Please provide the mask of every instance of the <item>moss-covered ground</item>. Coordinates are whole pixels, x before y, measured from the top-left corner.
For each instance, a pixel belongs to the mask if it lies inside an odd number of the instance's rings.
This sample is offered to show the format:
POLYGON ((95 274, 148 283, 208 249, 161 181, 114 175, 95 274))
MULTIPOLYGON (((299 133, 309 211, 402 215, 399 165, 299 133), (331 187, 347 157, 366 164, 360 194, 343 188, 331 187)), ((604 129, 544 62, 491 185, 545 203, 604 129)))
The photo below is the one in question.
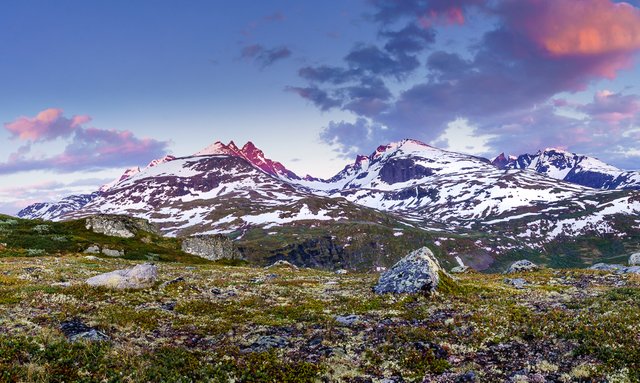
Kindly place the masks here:
POLYGON ((525 289, 517 289, 506 283, 504 275, 472 273, 456 276, 454 282, 447 282, 436 295, 377 296, 370 290, 377 280, 376 274, 349 273, 344 275, 309 269, 270 268, 182 263, 158 263, 159 281, 152 287, 140 290, 112 290, 87 286, 83 280, 99 273, 133 266, 141 261, 112 258, 87 258, 80 254, 61 256, 4 257, 0 259, 0 382, 201 382, 316 382, 403 382, 591 382, 640 382, 640 278, 585 270, 545 270, 519 275, 529 283, 525 289), (79 321, 107 335, 108 341, 70 341, 61 330, 62 322, 79 321))

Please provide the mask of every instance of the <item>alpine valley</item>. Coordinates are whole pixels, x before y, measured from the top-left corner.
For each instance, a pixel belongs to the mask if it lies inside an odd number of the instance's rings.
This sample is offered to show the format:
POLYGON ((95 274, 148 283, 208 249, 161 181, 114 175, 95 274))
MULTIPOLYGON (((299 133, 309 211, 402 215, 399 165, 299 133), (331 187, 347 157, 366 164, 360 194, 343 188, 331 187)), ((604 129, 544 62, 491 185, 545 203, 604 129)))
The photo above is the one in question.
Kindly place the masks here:
POLYGON ((264 264, 284 259, 299 265, 335 269, 339 268, 366 269, 390 266, 410 250, 427 245, 450 267, 456 256, 477 270, 498 270, 514 260, 525 257, 553 267, 579 267, 598 262, 607 262, 640 249, 640 172, 622 171, 593 158, 555 149, 547 149, 532 155, 506 156, 502 154, 493 160, 438 149, 415 140, 408 139, 380 146, 368 156, 358 156, 354 162, 328 180, 296 175, 279 162, 270 159, 250 141, 241 147, 217 142, 192 155, 184 157, 165 156, 143 168, 127 169, 122 176, 91 194, 70 196, 58 202, 34 204, 17 213, 20 218, 66 221, 102 214, 124 215, 150 220, 168 237, 220 234, 230 237, 248 260, 264 264))

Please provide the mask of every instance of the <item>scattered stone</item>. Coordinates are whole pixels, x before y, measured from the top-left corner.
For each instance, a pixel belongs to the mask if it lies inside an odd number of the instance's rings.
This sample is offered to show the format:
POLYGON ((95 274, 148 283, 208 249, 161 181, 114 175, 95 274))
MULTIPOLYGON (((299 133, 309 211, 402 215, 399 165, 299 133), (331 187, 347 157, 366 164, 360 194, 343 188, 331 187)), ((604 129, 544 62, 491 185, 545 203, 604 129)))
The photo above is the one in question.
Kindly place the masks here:
POLYGON ((101 252, 106 256, 113 257, 121 257, 125 255, 124 251, 115 250, 106 248, 103 248, 101 252))
POLYGON ((423 291, 431 292, 435 291, 440 280, 440 273, 444 272, 441 268, 437 260, 429 248, 424 247, 410 253, 398 262, 389 270, 383 273, 374 289, 377 294, 393 293, 397 294, 402 293, 417 293, 423 291))
POLYGON ((158 235, 161 235, 160 231, 154 226, 147 221, 143 219, 112 215, 95 215, 97 216, 88 217, 85 222, 86 229, 91 230, 96 233, 123 238, 133 238, 140 230, 158 235))
POLYGON ((294 265, 287 261, 283 260, 279 260, 274 263, 273 264, 266 267, 265 268, 265 269, 278 268, 289 268, 295 271, 297 271, 300 269, 295 265, 294 265))
POLYGON ((185 282, 185 278, 181 276, 181 277, 176 278, 169 281, 163 282, 160 286, 161 289, 163 289, 170 285, 176 284, 181 282, 185 282))
POLYGON ((99 261, 100 259, 101 258, 91 255, 87 256, 85 256, 84 259, 94 261, 99 261))
POLYGON ((251 279, 251 282, 257 284, 263 283, 277 278, 279 276, 276 274, 267 274, 267 275, 251 279))
POLYGON ((338 269, 340 270, 336 270, 335 273, 336 274, 340 275, 344 275, 348 273, 349 272, 345 269, 338 269))
POLYGON ((228 237, 221 235, 198 235, 183 239, 181 248, 183 252, 210 260, 214 261, 223 259, 236 260, 240 260, 244 259, 242 255, 228 237))
POLYGON ((89 246, 89 247, 83 251, 83 253, 88 254, 98 254, 101 252, 100 247, 96 245, 89 246))
POLYGON ((631 255, 628 262, 630 266, 640 266, 640 251, 639 253, 635 253, 631 255))
POLYGON ((95 341, 105 341, 110 340, 108 336, 94 328, 88 326, 77 318, 72 320, 61 322, 60 329, 69 341, 74 342, 82 340, 95 341))
POLYGON ((241 350, 242 353, 257 352, 264 352, 270 350, 274 348, 283 348, 287 347, 289 343, 287 339, 283 336, 271 335, 266 336, 261 336, 252 344, 248 347, 241 350))
POLYGON ((457 378, 455 382, 458 383, 472 383, 476 382, 476 374, 472 371, 468 371, 457 378))
POLYGON ((539 266, 528 260, 524 259, 525 260, 520 260, 515 262, 507 269, 506 274, 522 272, 533 271, 539 269, 539 266))
POLYGON ((350 326, 361 323, 362 321, 360 316, 352 314, 353 315, 339 315, 335 316, 335 318, 336 322, 344 326, 350 326))
POLYGON ((524 289, 525 287, 528 283, 527 281, 521 278, 505 278, 504 283, 514 286, 517 289, 524 289))
POLYGON ((168 311, 174 311, 176 306, 177 302, 174 301, 163 303, 160 305, 161 309, 168 311))
POLYGON ((129 269, 117 270, 92 277, 86 280, 86 283, 92 286, 101 286, 122 289, 129 288, 134 289, 150 287, 157 279, 157 266, 150 264, 141 264, 129 269))

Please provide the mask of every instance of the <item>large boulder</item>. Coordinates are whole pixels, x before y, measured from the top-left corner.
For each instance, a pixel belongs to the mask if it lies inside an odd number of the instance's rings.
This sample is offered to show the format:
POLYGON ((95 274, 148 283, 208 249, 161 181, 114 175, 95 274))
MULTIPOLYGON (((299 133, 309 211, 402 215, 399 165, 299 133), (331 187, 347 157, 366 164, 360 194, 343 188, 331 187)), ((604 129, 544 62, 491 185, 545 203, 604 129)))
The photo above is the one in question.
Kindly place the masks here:
POLYGON ((128 288, 133 289, 145 288, 150 286, 157 281, 157 268, 154 264, 141 264, 129 269, 117 270, 102 274, 97 275, 86 280, 86 283, 92 286, 102 286, 111 288, 124 289, 128 288))
POLYGON ((230 239, 221 235, 199 235, 195 236, 189 237, 183 239, 181 248, 183 252, 201 257, 212 261, 224 259, 237 260, 243 259, 242 255, 238 250, 230 239))
POLYGON ((514 262, 505 272, 507 274, 522 272, 533 271, 539 269, 539 266, 528 260, 525 259, 514 262))
POLYGON ((152 233, 157 235, 161 235, 160 231, 146 220, 142 219, 123 216, 111 215, 97 215, 86 218, 85 223, 86 228, 96 233, 103 234, 109 236, 124 238, 132 238, 140 231, 152 233))
POLYGON ((440 273, 444 273, 439 263, 431 251, 426 246, 410 253, 398 262, 390 269, 381 274, 380 278, 374 290, 377 294, 394 293, 408 293, 431 292, 435 291, 440 281, 440 273))
POLYGON ((628 262, 630 266, 640 266, 640 253, 635 253, 631 255, 628 262))

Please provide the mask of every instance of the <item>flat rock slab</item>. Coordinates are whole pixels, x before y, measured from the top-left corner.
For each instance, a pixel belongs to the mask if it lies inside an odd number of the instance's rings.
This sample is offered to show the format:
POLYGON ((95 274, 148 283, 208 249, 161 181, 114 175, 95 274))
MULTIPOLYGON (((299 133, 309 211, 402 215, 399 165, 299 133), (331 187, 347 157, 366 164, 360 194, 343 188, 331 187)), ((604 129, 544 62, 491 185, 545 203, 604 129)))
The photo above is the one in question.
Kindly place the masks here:
POLYGON ((105 341, 109 340, 109 337, 95 328, 87 326, 87 325, 78 319, 74 319, 72 320, 61 322, 60 329, 69 341, 74 342, 83 340, 94 341, 105 341))

